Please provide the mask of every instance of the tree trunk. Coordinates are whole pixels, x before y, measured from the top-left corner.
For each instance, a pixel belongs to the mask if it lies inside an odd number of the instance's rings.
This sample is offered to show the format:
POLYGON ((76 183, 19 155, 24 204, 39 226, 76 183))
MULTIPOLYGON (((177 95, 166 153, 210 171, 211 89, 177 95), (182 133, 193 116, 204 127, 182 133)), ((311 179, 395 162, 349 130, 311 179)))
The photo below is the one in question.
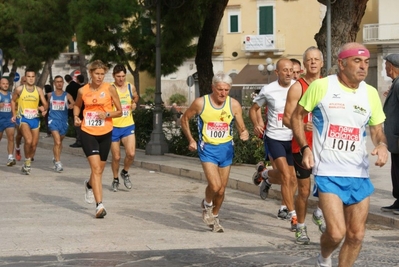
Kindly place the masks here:
MULTIPOLYGON (((335 65, 337 60, 337 52, 342 45, 348 42, 355 42, 357 34, 360 29, 360 24, 365 12, 368 0, 338 0, 332 1, 331 8, 331 45, 332 49, 331 54, 331 59, 332 65, 335 65)), ((327 62, 326 56, 327 56, 326 46, 327 34, 327 20, 325 16, 322 26, 319 31, 315 36, 318 48, 323 52, 324 58, 324 62, 327 62)), ((328 70, 327 71, 324 67, 322 73, 324 77, 328 70)))
POLYGON ((78 49, 79 61, 79 68, 82 76, 83 74, 84 78, 84 83, 88 83, 89 78, 88 80, 87 65, 87 61, 85 57, 85 55, 82 51, 82 49, 79 49, 79 44, 78 42, 77 51, 78 49))
POLYGON ((210 6, 198 41, 197 53, 195 61, 197 68, 198 75, 199 89, 200 96, 210 93, 212 90, 211 88, 213 75, 212 52, 214 44, 221 20, 228 2, 228 0, 214 0, 210 6))
POLYGON ((133 69, 130 64, 127 64, 127 67, 129 71, 132 75, 134 80, 134 85, 136 89, 138 95, 140 98, 140 91, 139 87, 140 83, 139 74, 139 68, 137 65, 133 71, 133 69))
POLYGON ((54 61, 55 60, 51 58, 47 60, 44 66, 41 74, 38 80, 37 81, 36 85, 41 88, 43 88, 48 78, 50 73, 49 70, 52 66, 54 61))

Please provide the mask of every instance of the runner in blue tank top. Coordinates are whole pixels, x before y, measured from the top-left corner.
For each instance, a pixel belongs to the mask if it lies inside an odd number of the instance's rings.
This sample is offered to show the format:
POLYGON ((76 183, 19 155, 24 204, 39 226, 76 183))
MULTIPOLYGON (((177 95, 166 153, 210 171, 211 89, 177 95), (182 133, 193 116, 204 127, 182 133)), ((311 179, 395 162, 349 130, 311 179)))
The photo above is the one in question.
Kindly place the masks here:
POLYGON ((71 95, 63 90, 64 81, 61 75, 57 75, 54 79, 54 91, 47 94, 49 101, 49 109, 48 126, 52 134, 54 141, 53 152, 54 156, 53 158, 54 168, 57 173, 63 171, 63 167, 60 160, 60 156, 62 149, 62 142, 67 132, 68 128, 68 109, 73 109, 74 101, 71 95))
POLYGON ((8 157, 7 166, 12 166, 16 164, 16 161, 13 155, 14 145, 14 140, 15 124, 11 120, 12 116, 11 107, 11 94, 8 90, 9 84, 8 80, 6 78, 2 78, 0 82, 0 141, 2 138, 4 130, 7 136, 8 146, 7 144, 8 157))

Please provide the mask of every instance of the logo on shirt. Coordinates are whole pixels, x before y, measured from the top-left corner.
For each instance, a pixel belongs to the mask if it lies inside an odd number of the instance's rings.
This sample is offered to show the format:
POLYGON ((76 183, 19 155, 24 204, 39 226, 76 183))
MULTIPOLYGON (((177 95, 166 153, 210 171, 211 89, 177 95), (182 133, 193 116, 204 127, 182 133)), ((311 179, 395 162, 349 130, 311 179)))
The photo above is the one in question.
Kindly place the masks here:
POLYGON ((340 94, 333 94, 332 98, 339 99, 341 98, 340 94))
POLYGON ((354 105, 353 108, 354 108, 354 112, 359 114, 362 115, 366 115, 366 111, 367 113, 366 109, 360 106, 356 105, 354 105))

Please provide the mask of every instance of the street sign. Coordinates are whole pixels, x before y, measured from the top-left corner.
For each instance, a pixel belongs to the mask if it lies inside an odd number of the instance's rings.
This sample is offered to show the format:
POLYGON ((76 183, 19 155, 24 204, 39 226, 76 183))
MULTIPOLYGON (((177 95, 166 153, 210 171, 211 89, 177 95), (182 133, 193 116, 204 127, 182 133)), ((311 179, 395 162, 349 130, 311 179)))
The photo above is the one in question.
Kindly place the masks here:
POLYGON ((17 71, 15 74, 14 80, 12 81, 17 82, 20 80, 20 75, 17 71))
POLYGON ((193 76, 190 75, 190 77, 189 75, 186 81, 187 85, 190 87, 194 85, 194 80, 193 76))

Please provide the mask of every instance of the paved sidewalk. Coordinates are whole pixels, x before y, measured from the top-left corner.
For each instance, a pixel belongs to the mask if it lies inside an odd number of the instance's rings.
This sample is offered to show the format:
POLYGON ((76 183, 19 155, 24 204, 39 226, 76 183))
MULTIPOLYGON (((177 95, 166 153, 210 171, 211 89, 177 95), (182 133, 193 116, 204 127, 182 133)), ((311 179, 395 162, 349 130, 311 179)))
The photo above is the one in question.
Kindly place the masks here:
MULTIPOLYGON (((375 191, 371 198, 370 209, 368 221, 372 223, 376 223, 390 227, 399 228, 399 215, 387 212, 383 212, 379 209, 383 206, 388 206, 393 203, 392 190, 390 171, 390 156, 388 164, 381 168, 374 165, 376 157, 370 155, 370 169, 371 179, 375 187, 375 191)), ((173 154, 166 154, 162 156, 146 155, 144 150, 136 150, 136 156, 134 166, 159 172, 171 174, 203 181, 206 181, 200 162, 197 158, 186 157, 173 154)), ((252 183, 252 176, 255 171, 255 165, 236 165, 232 166, 229 182, 230 188, 254 194, 259 195, 259 188, 252 183)), ((73 139, 67 137, 65 140, 64 152, 70 153, 83 156, 82 148, 70 148, 69 144, 73 143, 73 139)), ((280 185, 273 185, 269 193, 269 198, 274 199, 281 199, 280 189, 280 185)), ((52 138, 41 138, 39 146, 48 149, 52 149, 52 138)), ((317 204, 317 198, 311 196, 309 200, 309 208, 314 209, 317 204)), ((266 208, 268 205, 268 200, 264 201, 259 198, 259 206, 266 208)), ((371 140, 368 140, 368 151, 371 152, 373 148, 371 140)))

